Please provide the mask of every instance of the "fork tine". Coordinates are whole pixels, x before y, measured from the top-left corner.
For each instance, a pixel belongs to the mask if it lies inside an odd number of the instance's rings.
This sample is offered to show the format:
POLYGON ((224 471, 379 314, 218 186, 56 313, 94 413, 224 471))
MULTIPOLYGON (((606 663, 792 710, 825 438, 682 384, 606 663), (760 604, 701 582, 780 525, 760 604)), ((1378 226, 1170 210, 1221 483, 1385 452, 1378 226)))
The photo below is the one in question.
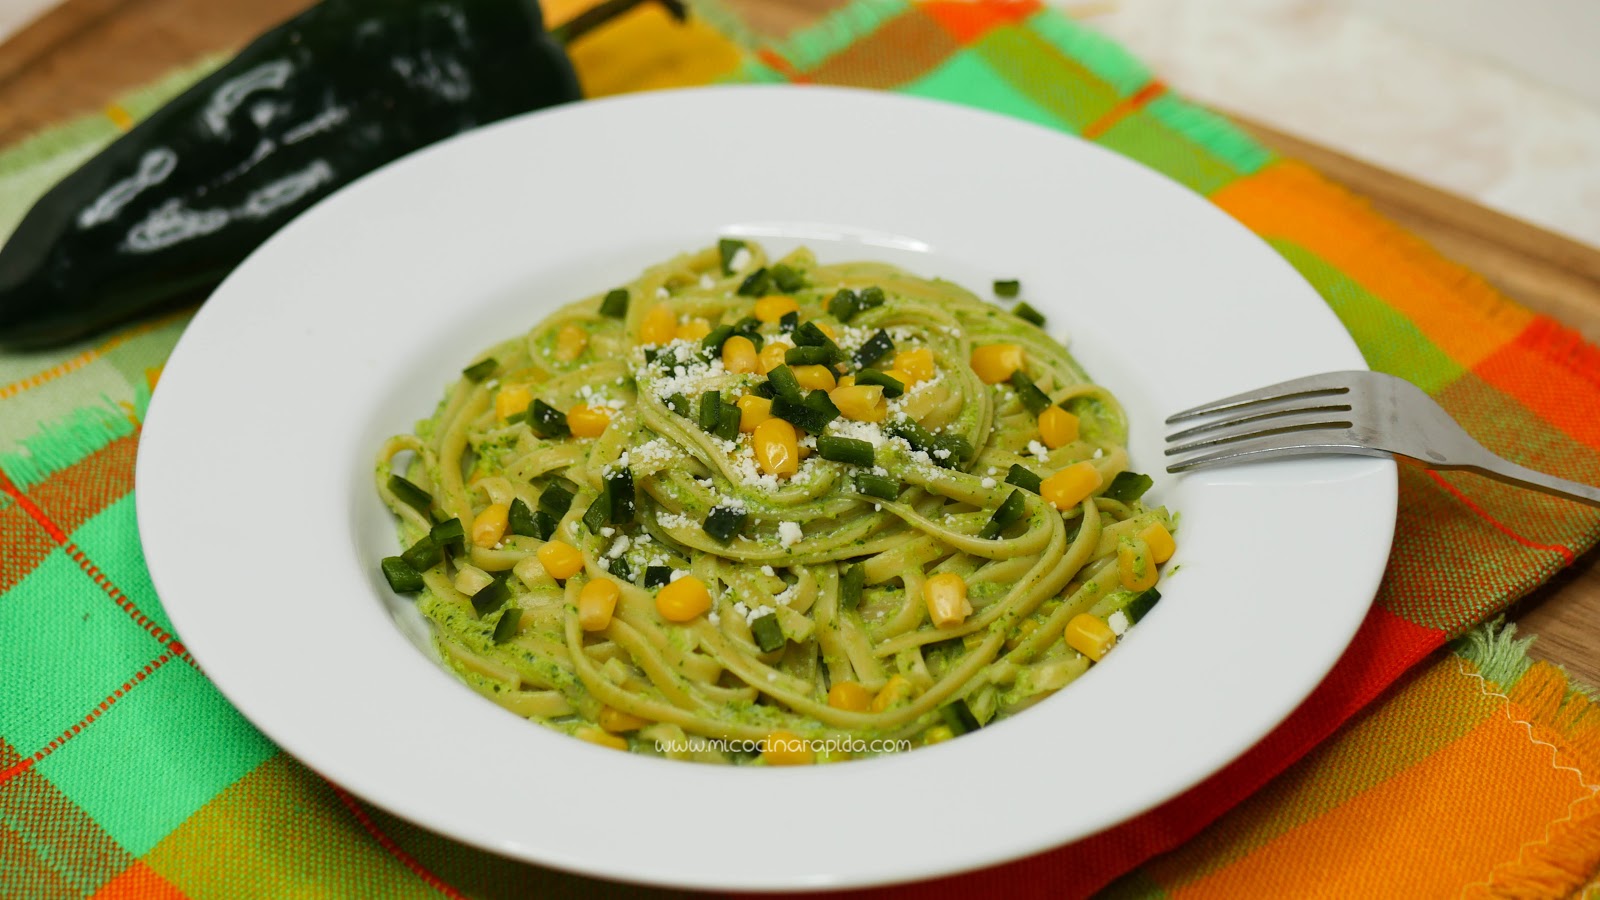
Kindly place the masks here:
POLYGON ((1175 413, 1166 419, 1166 425, 1214 413, 1269 401, 1295 397, 1341 394, 1349 392, 1349 373, 1335 372, 1310 376, 1291 380, 1230 396, 1175 413))
POLYGON ((1304 413, 1325 413, 1330 414, 1352 411, 1352 405, 1328 403, 1308 407, 1306 398, 1298 397, 1280 401, 1266 401, 1250 406, 1244 413, 1219 419, 1171 433, 1165 438, 1169 443, 1193 436, 1249 423, 1260 423, 1263 429, 1272 427, 1272 420, 1304 413))
MULTIPOLYGON (((1296 414, 1279 414, 1263 419, 1251 417, 1233 422, 1209 426, 1203 436, 1189 435, 1196 439, 1166 448, 1166 455, 1173 455, 1250 438, 1327 428, 1349 428, 1352 424, 1347 414, 1337 411, 1324 411, 1312 410, 1296 414)), ((1193 433, 1201 429, 1189 429, 1193 433)), ((1175 434, 1169 441, 1178 438, 1175 434)))
POLYGON ((1166 467, 1170 474, 1223 464, 1343 451, 1348 452, 1352 448, 1348 441, 1329 441, 1341 433, 1334 431, 1305 431, 1259 437, 1229 444, 1213 451, 1173 462, 1166 467))

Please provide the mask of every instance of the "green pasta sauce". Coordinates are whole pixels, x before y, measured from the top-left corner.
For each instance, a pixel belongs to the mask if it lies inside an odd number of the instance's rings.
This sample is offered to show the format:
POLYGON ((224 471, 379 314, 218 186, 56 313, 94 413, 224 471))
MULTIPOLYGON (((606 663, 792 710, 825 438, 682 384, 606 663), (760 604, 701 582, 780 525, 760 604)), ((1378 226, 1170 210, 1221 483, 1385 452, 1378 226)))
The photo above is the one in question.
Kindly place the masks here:
POLYGON ((757 244, 727 240, 648 269, 634 282, 575 302, 474 358, 429 418, 379 451, 377 490, 398 519, 404 554, 384 561, 384 574, 434 623, 441 660, 472 687, 513 712, 603 746, 701 761, 772 765, 860 758, 946 740, 1022 710, 1080 677, 1160 595, 1153 588, 1172 549, 1173 517, 1141 499, 1149 480, 1129 473, 1123 408, 1038 326, 953 284, 873 262, 822 265, 804 248, 772 261, 757 244))

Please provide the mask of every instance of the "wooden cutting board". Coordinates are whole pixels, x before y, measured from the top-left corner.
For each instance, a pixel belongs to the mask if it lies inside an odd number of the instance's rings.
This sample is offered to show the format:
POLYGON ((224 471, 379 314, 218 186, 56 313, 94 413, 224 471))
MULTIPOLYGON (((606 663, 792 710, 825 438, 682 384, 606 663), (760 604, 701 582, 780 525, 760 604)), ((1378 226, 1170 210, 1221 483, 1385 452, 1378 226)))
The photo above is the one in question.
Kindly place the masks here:
MULTIPOLYGON (((0 45, 0 147, 60 120, 104 108, 113 97, 203 56, 232 49, 310 4, 308 0, 256 0, 218 3, 205 0, 67 0, 0 45)), ((1592 342, 1600 343, 1600 251, 1281 132, 1235 117, 1236 121, 1268 146, 1316 166, 1328 177, 1369 198, 1377 210, 1432 243, 1443 254, 1476 270, 1505 294, 1582 332, 1592 342)), ((1585 683, 1600 686, 1600 552, 1589 553, 1511 611, 1524 634, 1538 634, 1532 655, 1562 664, 1585 683)), ((757 30, 780 34, 838 0, 730 0, 757 30)), ((545 7, 557 21, 588 0, 546 0, 545 7)))

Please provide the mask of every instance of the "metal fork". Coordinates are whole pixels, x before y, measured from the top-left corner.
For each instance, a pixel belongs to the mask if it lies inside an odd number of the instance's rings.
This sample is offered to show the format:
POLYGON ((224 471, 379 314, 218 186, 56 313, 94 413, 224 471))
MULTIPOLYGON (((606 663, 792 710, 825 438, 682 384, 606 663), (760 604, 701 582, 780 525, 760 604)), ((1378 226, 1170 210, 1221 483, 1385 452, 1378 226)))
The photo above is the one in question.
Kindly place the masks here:
POLYGON ((1395 455, 1411 458, 1432 469, 1466 469, 1506 482, 1600 505, 1600 488, 1551 476, 1510 462, 1490 452, 1466 433, 1427 393, 1401 378, 1376 372, 1344 371, 1305 377, 1231 396, 1174 414, 1165 421, 1173 425, 1213 416, 1218 418, 1168 434, 1166 455, 1192 454, 1167 466, 1174 473, 1228 463, 1317 454, 1349 454, 1385 458, 1395 455))

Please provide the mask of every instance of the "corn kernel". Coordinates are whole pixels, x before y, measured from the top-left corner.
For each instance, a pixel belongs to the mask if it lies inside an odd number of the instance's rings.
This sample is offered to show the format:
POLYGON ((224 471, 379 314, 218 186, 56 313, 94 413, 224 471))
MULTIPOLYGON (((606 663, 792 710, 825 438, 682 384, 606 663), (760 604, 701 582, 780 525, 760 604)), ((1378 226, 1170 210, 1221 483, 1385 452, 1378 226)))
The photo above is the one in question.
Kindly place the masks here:
POLYGON ((761 760, 769 765, 811 765, 815 760, 814 754, 805 740, 791 732, 783 730, 774 730, 762 741, 761 760))
POLYGON ((1085 613, 1076 616, 1066 625, 1064 639, 1068 646, 1096 662, 1100 661, 1116 643, 1116 635, 1108 625, 1098 617, 1085 613))
POLYGON ((564 362, 572 362, 582 355, 588 344, 589 339, 587 331, 577 324, 567 324, 561 328, 557 335, 555 343, 555 359, 564 362))
POLYGON ((912 683, 902 675, 897 674, 892 676, 874 698, 869 709, 875 713, 880 713, 909 699, 912 692, 912 683))
POLYGON ((727 372, 735 374, 754 373, 758 371, 760 366, 760 359, 752 341, 747 337, 736 335, 725 340, 722 350, 722 359, 727 372))
POLYGON ((757 425, 752 436, 752 444, 757 462, 764 473, 782 477, 792 476, 797 473, 800 459, 797 434, 792 424, 782 419, 768 418, 757 425))
POLYGON ((789 346, 774 342, 765 345, 758 355, 762 374, 766 374, 776 368, 785 364, 785 357, 789 346))
POLYGON ((792 297, 781 295, 769 295, 755 302, 753 313, 758 320, 765 323, 777 323, 785 315, 791 312, 798 312, 798 304, 792 297))
POLYGON ((584 438, 600 437, 610 424, 613 413, 609 408, 597 406, 579 405, 569 410, 566 417, 567 425, 574 436, 584 438))
POLYGON ((827 367, 820 365, 801 365, 791 367, 796 379, 801 387, 808 391, 817 390, 832 391, 836 386, 835 373, 827 367))
POLYGON ((584 726, 579 728, 574 732, 574 736, 582 740, 596 745, 624 751, 628 750, 628 744, 626 739, 591 726, 584 726))
POLYGON ((487 548, 493 547, 501 541, 507 528, 509 508, 507 504, 495 503, 489 505, 474 517, 471 529, 472 542, 477 546, 487 548))
POLYGON ((956 573, 941 573, 928 578, 922 590, 931 621, 938 627, 949 627, 960 625, 973 611, 967 597, 967 583, 956 573))
POLYGON ((1038 418, 1038 426, 1041 438, 1048 448, 1055 449, 1077 440, 1079 435, 1079 421, 1077 416, 1057 406, 1050 406, 1041 412, 1038 418))
POLYGON ((643 318, 640 326, 639 343, 646 345, 663 345, 672 341, 677 331, 677 318, 671 307, 664 303, 657 303, 649 309, 643 318))
POLYGON ((744 394, 735 402, 740 411, 740 431, 744 433, 753 433, 761 423, 771 418, 771 399, 752 394, 744 394))
POLYGON ((711 608, 712 602, 709 592, 704 582, 694 576, 685 576, 662 587, 656 595, 657 612, 668 621, 681 623, 691 621, 711 608))
POLYGON ((825 322, 818 321, 814 323, 818 329, 830 340, 836 340, 837 335, 834 328, 825 322))
POLYGON ((637 730, 651 724, 649 720, 622 711, 609 706, 603 706, 597 717, 597 722, 602 729, 609 733, 616 734, 637 730))
POLYGON ((1153 522, 1138 533, 1139 537, 1147 543, 1150 549, 1152 561, 1157 564, 1162 564, 1171 559, 1176 549, 1174 539, 1168 530, 1159 522, 1153 522))
POLYGON ((1023 347, 1015 344, 992 344, 978 347, 974 349, 971 359, 971 367, 986 384, 995 384, 1008 380, 1012 374, 1023 367, 1024 361, 1023 347))
POLYGON ((1088 461, 1082 461, 1067 467, 1043 480, 1040 493, 1046 501, 1059 510, 1066 510, 1080 503, 1101 486, 1102 479, 1097 469, 1088 461))
POLYGON ((1140 538, 1120 540, 1118 547, 1118 557, 1119 579, 1122 587, 1127 590, 1136 592, 1148 589, 1156 583, 1158 575, 1155 564, 1152 560, 1148 545, 1140 538))
POLYGON ((587 582, 579 593, 578 604, 578 617, 581 628, 586 631, 599 631, 609 626, 620 595, 620 589, 615 581, 605 578, 598 578, 587 582))
POLYGON ((866 422, 883 422, 887 415, 887 404, 883 396, 883 387, 876 385, 851 385, 838 387, 830 393, 830 398, 845 418, 866 422))
POLYGON ((827 703, 830 707, 846 711, 863 712, 869 709, 873 696, 866 688, 857 682, 847 681, 839 681, 831 687, 827 696, 827 703))
POLYGON ((928 729, 924 732, 923 739, 923 745, 931 745, 944 742, 952 739, 956 736, 950 726, 940 725, 928 729))
POLYGON ((528 387, 521 385, 508 385, 501 388, 495 396, 494 405, 497 418, 502 421, 512 416, 526 411, 533 400, 532 394, 528 387))
POLYGON ((712 329, 710 323, 706 319, 696 317, 688 320, 677 327, 675 334, 677 339, 686 341, 697 342, 709 335, 712 329))
POLYGON ((931 349, 925 347, 897 352, 892 367, 907 376, 900 380, 907 385, 931 379, 935 373, 935 361, 931 349))
POLYGON ((535 554, 547 573, 554 579, 563 580, 571 577, 583 568, 584 560, 581 551, 571 545, 561 541, 550 541, 539 547, 535 554))

